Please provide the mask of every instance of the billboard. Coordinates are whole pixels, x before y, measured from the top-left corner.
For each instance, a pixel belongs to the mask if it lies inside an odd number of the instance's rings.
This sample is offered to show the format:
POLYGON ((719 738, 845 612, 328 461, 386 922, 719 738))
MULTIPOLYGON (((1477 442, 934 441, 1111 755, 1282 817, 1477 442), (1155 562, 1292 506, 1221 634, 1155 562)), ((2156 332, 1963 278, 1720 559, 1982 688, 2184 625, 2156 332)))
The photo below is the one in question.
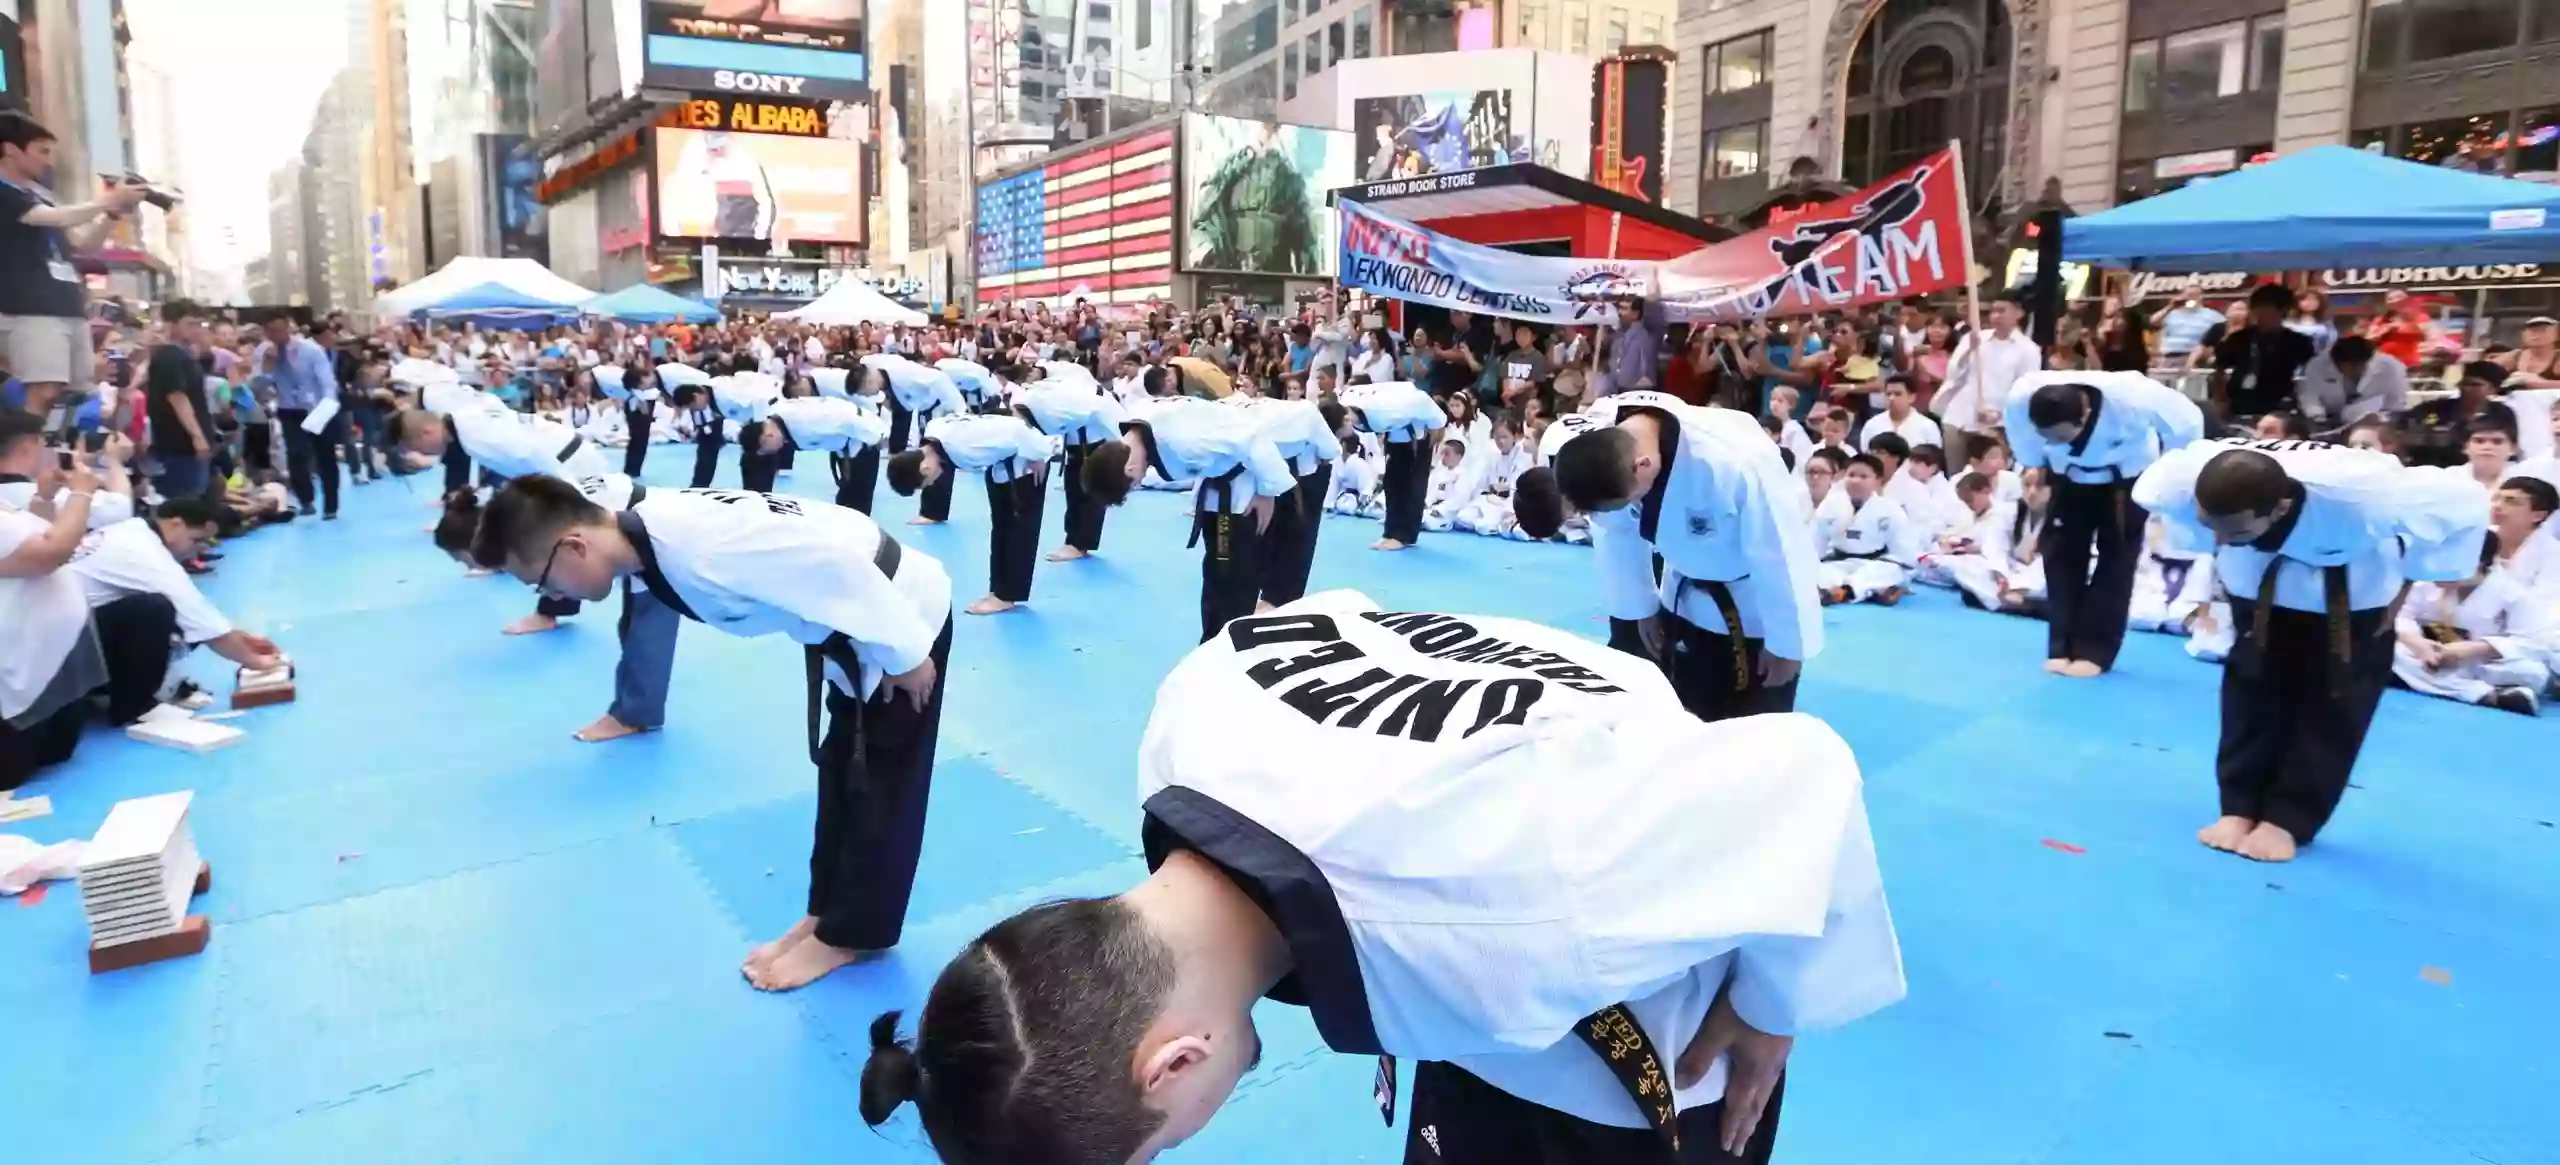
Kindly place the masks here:
POLYGON ((1175 197, 1174 130, 1163 128, 1138 133, 1126 139, 1055 155, 1038 167, 979 185, 973 229, 979 299, 1045 299, 1082 292, 1096 303, 1137 303, 1170 296, 1173 269, 1175 197))
POLYGON ((1374 181, 1537 160, 1524 117, 1515 123, 1512 93, 1506 89, 1357 98, 1352 102, 1354 139, 1360 156, 1359 180, 1374 181))
POLYGON ((1596 67, 1592 88, 1592 131, 1593 154, 1590 178, 1595 184, 1650 203, 1661 204, 1665 163, 1665 129, 1669 58, 1659 50, 1636 50, 1605 60, 1596 67))
POLYGON ((1255 274, 1316 276, 1331 274, 1334 248, 1333 217, 1327 202, 1328 191, 1356 181, 1351 134, 1341 131, 1190 113, 1183 118, 1183 216, 1189 224, 1184 233, 1182 266, 1186 270, 1255 274))
POLYGON ((859 244, 864 241, 866 213, 861 171, 861 143, 849 140, 661 127, 655 130, 657 217, 663 235, 670 238, 859 244))
POLYGON ((645 84, 719 93, 854 102, 868 98, 867 64, 861 19, 865 0, 646 0, 645 84))
POLYGON ((498 257, 527 258, 548 264, 548 244, 544 208, 536 193, 542 177, 540 160, 534 153, 530 139, 520 134, 479 134, 481 177, 488 195, 489 219, 498 257))

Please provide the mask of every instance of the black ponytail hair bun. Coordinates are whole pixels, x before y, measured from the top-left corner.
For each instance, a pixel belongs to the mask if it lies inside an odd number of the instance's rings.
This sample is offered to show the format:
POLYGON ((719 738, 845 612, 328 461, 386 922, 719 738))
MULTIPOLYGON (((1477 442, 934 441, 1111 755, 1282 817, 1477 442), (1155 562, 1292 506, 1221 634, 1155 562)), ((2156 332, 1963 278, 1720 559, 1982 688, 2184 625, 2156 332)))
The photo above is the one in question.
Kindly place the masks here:
POLYGON ((893 1010, 880 1014, 870 1025, 871 1052, 863 1067, 860 1080, 859 1112, 867 1125, 877 1126, 887 1121, 901 1105, 920 1099, 923 1083, 922 1069, 912 1051, 897 1038, 897 1026, 902 1013, 893 1010))

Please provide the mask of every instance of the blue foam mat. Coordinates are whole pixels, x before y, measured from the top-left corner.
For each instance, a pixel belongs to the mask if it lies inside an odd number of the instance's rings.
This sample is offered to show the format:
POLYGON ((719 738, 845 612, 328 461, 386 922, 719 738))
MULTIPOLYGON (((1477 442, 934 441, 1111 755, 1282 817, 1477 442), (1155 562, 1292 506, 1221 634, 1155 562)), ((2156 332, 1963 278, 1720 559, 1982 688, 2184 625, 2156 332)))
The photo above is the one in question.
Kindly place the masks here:
MULTIPOLYGON (((911 1111, 868 1131, 853 1106, 871 1016, 916 1006, 945 958, 1009 912, 1051 897, 1113 893, 1138 877, 1132 760, 1156 681, 1196 639, 1196 568, 1180 496, 1142 494, 1112 514, 1100 559, 1041 566, 1028 613, 959 622, 924 861, 903 945, 788 998, 760 996, 738 978, 738 958, 801 912, 812 793, 796 650, 686 628, 667 731, 599 747, 567 739, 605 704, 614 649, 610 602, 538 638, 499 635, 532 597, 505 579, 469 579, 425 543, 426 493, 381 483, 348 492, 343 522, 301 522, 236 542, 206 589, 243 624, 275 633, 302 665, 300 702, 246 715, 244 746, 193 758, 94 732, 73 763, 36 781, 57 814, 5 828, 47 840, 87 833, 116 799, 190 787, 217 886, 197 907, 217 923, 206 955, 93 979, 71 887, 30 908, 0 903, 0 964, 12 1054, 0 1058, 0 1160, 107 1164, 337 1162, 353 1151, 395 1162, 725 1161, 819 1152, 846 1162, 927 1160, 911 1111)), ((2560 1162, 2547 1065, 2560 1027, 2560 794, 2540 758, 2560 739, 2548 723, 2393 692, 2334 827, 2292 867, 2258 867, 2200 849, 2191 832, 2211 815, 2216 669, 2187 660, 2172 639, 2137 635, 2116 675, 2077 684, 2038 671, 2043 628, 1922 593, 1898 607, 1830 610, 1831 648, 1806 674, 1802 705, 1832 722, 1858 751, 1913 993, 1900 1007, 1798 1047, 1779 1158, 1799 1162, 2560 1162)), ((1435 534, 1407 554, 1370 553, 1374 522, 1328 519, 1314 582, 1360 588, 1390 605, 1515 614, 1604 638, 1586 551, 1435 534)), ((1207 1133, 1172 1159, 1242 1164, 1400 1160, 1404 1129, 1381 1127, 1369 1098, 1370 1061, 1326 1053, 1300 1011, 1264 1006, 1265 1063, 1207 1133)), ((985 579, 984 501, 965 483, 950 526, 905 527, 914 502, 883 495, 881 512, 909 545, 944 559, 965 604, 985 579)), ((660 446, 650 480, 680 486, 691 450, 660 446)), ((819 494, 825 474, 806 470, 784 488, 819 494)))

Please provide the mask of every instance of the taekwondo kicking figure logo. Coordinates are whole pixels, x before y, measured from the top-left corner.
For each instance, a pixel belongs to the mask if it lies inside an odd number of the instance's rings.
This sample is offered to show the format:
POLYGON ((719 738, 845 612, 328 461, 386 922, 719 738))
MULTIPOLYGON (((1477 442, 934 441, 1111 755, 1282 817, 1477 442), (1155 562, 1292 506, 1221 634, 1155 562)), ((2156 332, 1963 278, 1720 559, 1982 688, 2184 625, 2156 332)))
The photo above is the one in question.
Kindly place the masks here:
POLYGON ((1842 299, 1850 292, 1838 284, 1832 271, 1811 261, 1836 239, 1853 234, 1880 243, 1895 228, 1918 217, 1927 204, 1923 186, 1935 167, 1923 165, 1856 204, 1846 217, 1798 222, 1790 232, 1772 237, 1767 244, 1782 268, 1762 289, 1768 302, 1776 303, 1792 285, 1803 279, 1810 297, 1825 301, 1842 299))

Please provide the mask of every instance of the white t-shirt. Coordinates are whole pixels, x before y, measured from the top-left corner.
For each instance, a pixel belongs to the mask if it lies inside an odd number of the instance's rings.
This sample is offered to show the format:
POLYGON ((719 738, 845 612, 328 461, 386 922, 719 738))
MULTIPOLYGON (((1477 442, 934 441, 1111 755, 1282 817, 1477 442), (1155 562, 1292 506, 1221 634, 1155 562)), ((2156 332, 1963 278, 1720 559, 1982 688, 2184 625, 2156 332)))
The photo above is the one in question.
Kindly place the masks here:
MULTIPOLYGON (((77 642, 88 620, 88 604, 76 575, 59 569, 31 578, 0 578, 0 719, 13 718, 33 706, 77 642)), ((52 523, 24 510, 0 506, 0 556, 12 555, 23 543, 43 535, 52 523)))

